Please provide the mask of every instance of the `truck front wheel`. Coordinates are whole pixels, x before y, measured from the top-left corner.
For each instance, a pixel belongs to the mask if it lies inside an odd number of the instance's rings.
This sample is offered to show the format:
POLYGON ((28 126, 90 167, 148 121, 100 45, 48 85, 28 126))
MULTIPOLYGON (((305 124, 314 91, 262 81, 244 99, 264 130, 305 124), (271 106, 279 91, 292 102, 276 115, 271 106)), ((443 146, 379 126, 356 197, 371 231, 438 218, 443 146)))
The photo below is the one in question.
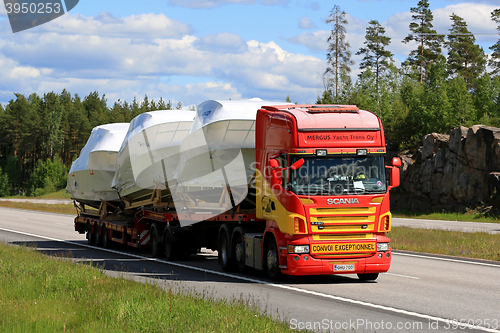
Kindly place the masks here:
POLYGON ((266 268, 268 276, 271 280, 276 281, 282 277, 279 262, 279 255, 276 243, 274 239, 267 244, 265 260, 266 260, 266 268))

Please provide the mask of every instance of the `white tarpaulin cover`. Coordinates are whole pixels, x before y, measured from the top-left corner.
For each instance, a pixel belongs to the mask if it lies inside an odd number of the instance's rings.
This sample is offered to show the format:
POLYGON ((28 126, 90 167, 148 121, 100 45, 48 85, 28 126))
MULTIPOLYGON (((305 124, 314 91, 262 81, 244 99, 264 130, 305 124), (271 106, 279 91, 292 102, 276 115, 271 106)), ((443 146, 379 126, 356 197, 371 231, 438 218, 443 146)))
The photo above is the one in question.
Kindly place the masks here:
POLYGON ((202 103, 198 106, 196 116, 188 136, 184 140, 181 146, 179 163, 176 170, 175 178, 178 183, 176 190, 177 195, 173 198, 177 209, 185 206, 187 201, 191 203, 190 210, 202 209, 213 210, 215 215, 228 210, 239 204, 246 196, 255 171, 255 126, 257 110, 266 105, 283 105, 288 103, 264 101, 255 97, 254 99, 234 101, 220 101, 210 100, 202 103))
POLYGON ((114 201, 119 199, 117 192, 111 187, 116 167, 116 162, 117 154, 127 132, 129 125, 128 123, 115 123, 95 127, 92 131, 90 136, 86 144, 81 151, 79 157, 73 162, 68 175, 68 180, 66 190, 75 199, 95 206, 100 204, 100 199, 108 201, 114 201))
POLYGON ((165 189, 167 181, 172 181, 177 162, 181 143, 188 134, 196 113, 192 110, 183 109, 179 110, 164 110, 147 112, 139 115, 132 120, 125 138, 118 153, 116 173, 112 184, 119 192, 121 196, 133 199, 150 194, 154 188, 165 189))

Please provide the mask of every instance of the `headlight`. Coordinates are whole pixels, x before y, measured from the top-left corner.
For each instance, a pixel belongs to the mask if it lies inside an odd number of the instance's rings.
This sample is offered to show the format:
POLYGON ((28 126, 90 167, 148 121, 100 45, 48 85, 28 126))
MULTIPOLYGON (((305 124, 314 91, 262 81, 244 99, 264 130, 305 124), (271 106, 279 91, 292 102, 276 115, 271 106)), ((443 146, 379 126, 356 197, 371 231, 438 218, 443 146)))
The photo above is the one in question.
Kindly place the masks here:
POLYGON ((389 243, 377 243, 377 252, 389 251, 389 243))
POLYGON ((310 251, 310 246, 308 245, 289 245, 288 248, 288 252, 291 253, 301 254, 304 253, 309 253, 310 251))

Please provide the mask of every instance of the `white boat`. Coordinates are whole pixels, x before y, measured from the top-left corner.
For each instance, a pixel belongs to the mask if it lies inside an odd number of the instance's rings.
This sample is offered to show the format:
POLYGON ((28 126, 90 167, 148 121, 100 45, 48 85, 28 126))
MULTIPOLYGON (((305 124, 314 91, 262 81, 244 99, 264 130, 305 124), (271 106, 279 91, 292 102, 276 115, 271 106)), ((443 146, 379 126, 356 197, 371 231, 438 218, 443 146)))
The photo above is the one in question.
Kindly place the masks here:
POLYGON ((116 162, 117 154, 127 132, 129 125, 128 123, 114 123, 95 127, 92 131, 90 136, 86 144, 82 149, 78 158, 73 162, 69 172, 66 190, 70 194, 72 198, 97 208, 101 205, 101 199, 110 202, 117 202, 119 198, 117 191, 111 187, 116 168, 116 162))
POLYGON ((230 101, 209 100, 198 105, 196 116, 188 136, 184 140, 181 147, 179 164, 174 177, 178 183, 174 197, 176 208, 183 207, 195 212, 211 211, 215 215, 233 208, 245 199, 253 183, 255 156, 255 126, 257 110, 265 105, 283 105, 288 103, 280 102, 270 102, 256 98, 248 100, 230 101))
POLYGON ((123 199, 129 202, 133 202, 150 197, 154 189, 166 189, 169 182, 173 182, 173 177, 177 164, 180 145, 189 132, 196 113, 192 110, 183 109, 179 110, 163 110, 147 112, 139 115, 131 121, 125 138, 118 154, 116 172, 112 185, 117 189, 123 199))

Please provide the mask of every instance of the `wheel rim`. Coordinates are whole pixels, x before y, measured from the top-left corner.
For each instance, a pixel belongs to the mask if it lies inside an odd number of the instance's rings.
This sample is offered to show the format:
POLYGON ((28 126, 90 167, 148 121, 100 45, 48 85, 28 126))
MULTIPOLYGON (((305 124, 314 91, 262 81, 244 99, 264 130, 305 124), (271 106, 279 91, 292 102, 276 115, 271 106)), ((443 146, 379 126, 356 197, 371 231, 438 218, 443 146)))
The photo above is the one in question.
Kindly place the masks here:
POLYGON ((277 252, 274 248, 270 248, 268 251, 267 256, 267 266, 269 271, 273 273, 278 269, 278 261, 277 252))
POLYGON ((223 238, 221 242, 221 258, 222 262, 224 265, 227 264, 228 260, 228 253, 227 244, 227 240, 226 236, 223 236, 223 238))
POLYGON ((243 247, 241 242, 237 244, 235 248, 235 256, 238 263, 244 263, 243 252, 243 247))

